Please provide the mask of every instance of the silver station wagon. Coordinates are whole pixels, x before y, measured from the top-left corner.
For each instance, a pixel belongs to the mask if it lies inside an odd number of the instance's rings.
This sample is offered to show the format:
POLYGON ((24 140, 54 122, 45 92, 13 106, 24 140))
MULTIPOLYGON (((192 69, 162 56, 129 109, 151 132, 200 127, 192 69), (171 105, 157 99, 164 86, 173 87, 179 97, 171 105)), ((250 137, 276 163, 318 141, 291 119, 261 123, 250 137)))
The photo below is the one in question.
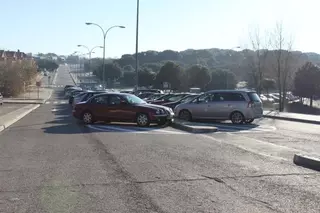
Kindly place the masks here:
POLYGON ((261 118, 263 115, 263 109, 262 102, 256 92, 248 90, 213 90, 207 92, 188 102, 176 106, 174 110, 176 116, 181 119, 190 121, 193 119, 200 119, 223 120, 231 120, 233 124, 251 123, 257 118, 261 118))

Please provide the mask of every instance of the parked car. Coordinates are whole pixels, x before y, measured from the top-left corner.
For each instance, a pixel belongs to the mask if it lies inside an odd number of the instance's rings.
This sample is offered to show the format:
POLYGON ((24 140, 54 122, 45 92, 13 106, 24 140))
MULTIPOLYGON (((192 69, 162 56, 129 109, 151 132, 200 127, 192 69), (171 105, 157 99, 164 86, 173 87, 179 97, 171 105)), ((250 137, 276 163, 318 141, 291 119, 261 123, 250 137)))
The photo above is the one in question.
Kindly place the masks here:
POLYGON ((154 100, 163 96, 167 95, 168 94, 154 93, 154 94, 146 98, 144 98, 142 99, 148 102, 150 102, 154 100))
MULTIPOLYGON (((137 95, 135 95, 142 99, 148 99, 148 97, 150 97, 156 93, 150 92, 144 92, 146 93, 141 93, 137 95)), ((157 94, 159 94, 158 92, 157 94)))
POLYGON ((1 93, 0 94, 0 105, 3 105, 3 97, 1 93))
POLYGON ((75 90, 71 92, 69 98, 69 104, 72 104, 75 96, 82 94, 83 94, 87 91, 77 90, 75 90))
POLYGON ((173 109, 178 105, 182 103, 186 103, 193 100, 194 99, 200 95, 201 94, 192 94, 188 95, 177 101, 166 103, 161 105, 169 107, 172 109, 173 109))
POLYGON ((96 95, 101 94, 108 93, 104 91, 89 91, 87 92, 86 92, 76 96, 75 97, 72 104, 74 107, 75 105, 76 104, 80 102, 84 102, 91 98, 92 97, 96 95))
POLYGON ((173 102, 177 101, 190 94, 191 93, 173 93, 166 95, 152 101, 149 102, 152 104, 156 104, 161 105, 166 103, 173 102))
POLYGON ((176 116, 184 120, 201 119, 224 120, 231 120, 233 124, 251 123, 257 118, 259 118, 263 116, 262 102, 256 92, 248 90, 213 90, 205 93, 196 98, 192 101, 187 103, 183 103, 176 106, 174 110, 176 116))
POLYGON ((260 98, 262 102, 272 102, 270 103, 274 102, 274 98, 271 97, 267 94, 260 94, 260 98))
POLYGON ((133 92, 135 93, 133 94, 137 95, 141 93, 148 92, 150 92, 163 94, 165 93, 161 90, 157 89, 139 89, 133 92))
POLYGON ((65 85, 64 90, 65 90, 71 87, 75 87, 75 85, 65 85))
POLYGON ((157 105, 149 104, 144 101, 135 95, 123 93, 108 93, 106 94, 102 94, 96 95, 91 98, 85 102, 78 102, 73 109, 73 116, 76 118, 81 119, 84 123, 89 124, 98 121, 113 122, 111 121, 132 122, 136 122, 138 126, 144 127, 148 126, 152 123, 163 124, 173 119, 174 114, 171 108, 166 107, 157 105))
POLYGON ((68 98, 69 98, 72 92, 75 91, 82 91, 82 88, 78 87, 72 87, 68 88, 65 92, 65 97, 68 98))
POLYGON ((123 90, 119 92, 122 93, 126 93, 133 94, 134 92, 130 90, 123 90))

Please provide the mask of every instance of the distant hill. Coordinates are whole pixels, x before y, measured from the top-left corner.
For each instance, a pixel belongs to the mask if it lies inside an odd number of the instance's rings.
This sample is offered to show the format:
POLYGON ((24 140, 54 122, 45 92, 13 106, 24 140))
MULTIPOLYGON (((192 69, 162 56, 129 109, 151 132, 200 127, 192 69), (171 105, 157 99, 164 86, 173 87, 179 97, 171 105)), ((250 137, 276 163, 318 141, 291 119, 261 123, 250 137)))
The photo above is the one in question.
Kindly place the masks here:
MULTIPOLYGON (((241 51, 237 51, 228 49, 223 49, 214 48, 210 49, 202 49, 196 50, 192 49, 188 49, 180 52, 171 50, 166 50, 161 52, 153 51, 140 52, 138 55, 139 59, 139 66, 145 66, 150 67, 154 72, 158 72, 161 66, 167 61, 173 61, 185 68, 195 64, 198 64, 206 66, 211 69, 225 69, 229 70, 233 72, 238 75, 239 80, 244 80, 247 76, 249 67, 248 62, 248 58, 249 58, 256 53, 250 49, 245 49, 241 51)), ((299 60, 299 65, 306 61, 310 61, 316 64, 320 65, 320 55, 316 53, 309 52, 305 53, 299 51, 295 51, 291 53, 296 56, 299 60)), ((123 68, 127 70, 133 69, 135 65, 135 54, 125 54, 119 59, 114 60, 123 68)), ((269 56, 276 53, 273 51, 269 51, 269 56)))

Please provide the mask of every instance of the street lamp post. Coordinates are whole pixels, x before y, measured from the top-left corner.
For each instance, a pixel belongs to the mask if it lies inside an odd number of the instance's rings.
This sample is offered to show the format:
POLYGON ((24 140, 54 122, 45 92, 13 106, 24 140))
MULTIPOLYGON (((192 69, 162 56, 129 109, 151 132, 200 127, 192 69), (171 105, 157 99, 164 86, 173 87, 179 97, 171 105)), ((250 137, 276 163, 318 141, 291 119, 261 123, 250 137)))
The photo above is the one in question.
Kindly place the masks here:
POLYGON ((138 68, 139 64, 138 57, 138 46, 139 42, 138 44, 139 30, 139 0, 137 0, 137 4, 136 25, 136 51, 135 56, 136 62, 135 66, 136 74, 136 89, 138 89, 139 82, 138 73, 138 68))
POLYGON ((101 26, 95 23, 92 23, 88 22, 84 24, 89 25, 94 25, 100 28, 103 34, 103 70, 102 74, 103 80, 103 86, 105 89, 105 45, 106 37, 109 31, 114 28, 125 28, 125 26, 123 26, 115 25, 109 28, 105 31, 101 26))
POLYGON ((90 48, 85 45, 76 45, 79 47, 83 47, 87 49, 88 50, 89 60, 89 73, 91 70, 91 56, 93 52, 94 49, 99 48, 103 48, 103 46, 96 46, 90 49, 90 48))

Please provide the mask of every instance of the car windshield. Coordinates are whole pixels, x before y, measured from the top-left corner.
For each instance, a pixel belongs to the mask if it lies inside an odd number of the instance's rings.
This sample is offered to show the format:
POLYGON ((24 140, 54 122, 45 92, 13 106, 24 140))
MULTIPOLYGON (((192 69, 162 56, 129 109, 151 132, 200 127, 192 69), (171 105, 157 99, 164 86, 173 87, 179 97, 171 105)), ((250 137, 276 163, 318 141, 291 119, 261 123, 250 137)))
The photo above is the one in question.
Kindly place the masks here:
POLYGON ((166 94, 168 95, 164 95, 157 98, 154 100, 167 100, 175 95, 176 94, 166 94))
POLYGON ((147 98, 153 100, 154 100, 161 97, 165 96, 166 95, 162 94, 158 93, 160 94, 154 94, 147 98))
POLYGON ((167 99, 168 101, 172 102, 180 100, 187 95, 183 94, 178 94, 180 95, 175 95, 167 99))
POLYGON ((134 95, 128 95, 124 97, 126 98, 125 99, 129 102, 127 103, 134 104, 142 104, 146 103, 145 101, 134 95))
POLYGON ((186 103, 192 100, 198 96, 196 95, 191 95, 186 97, 185 96, 182 100, 181 98, 181 103, 186 103))

